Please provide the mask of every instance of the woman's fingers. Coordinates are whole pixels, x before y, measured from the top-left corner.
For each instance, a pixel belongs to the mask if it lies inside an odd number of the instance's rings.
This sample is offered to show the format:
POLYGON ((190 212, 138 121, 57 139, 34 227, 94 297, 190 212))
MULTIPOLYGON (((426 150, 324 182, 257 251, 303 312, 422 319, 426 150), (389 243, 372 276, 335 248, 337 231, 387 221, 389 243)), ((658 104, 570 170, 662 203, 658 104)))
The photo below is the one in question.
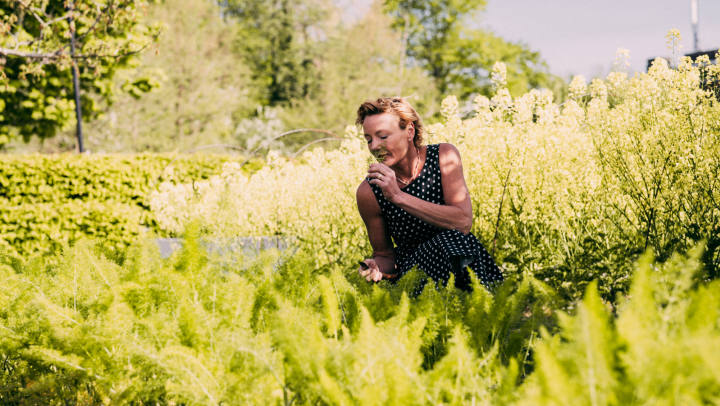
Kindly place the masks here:
POLYGON ((376 177, 372 177, 368 176, 370 185, 371 184, 378 185, 382 187, 387 185, 390 180, 388 177, 382 176, 384 177, 380 177, 374 176, 376 177))
POLYGON ((379 186, 382 190, 383 194, 389 201, 393 202, 394 197, 399 196, 401 192, 397 183, 397 178, 394 171, 385 165, 383 164, 373 164, 369 166, 367 179, 370 184, 379 186))
POLYGON ((388 177, 379 172, 374 172, 372 173, 368 173, 368 175, 367 177, 371 180, 377 180, 382 181, 384 177, 386 181, 388 178, 388 177))
POLYGON ((375 269, 370 269, 371 273, 364 278, 369 282, 377 282, 381 280, 382 280, 382 274, 379 270, 375 269))
POLYGON ((379 163, 374 163, 369 165, 369 170, 380 170, 384 169, 386 170, 390 170, 390 169, 387 165, 379 163))
POLYGON ((377 173, 382 174, 385 176, 389 176, 395 173, 394 172, 394 171, 385 165, 383 164, 371 164, 368 170, 368 173, 377 173))
POLYGON ((367 279, 367 278, 371 277, 374 271, 372 268, 363 270, 362 267, 359 271, 360 276, 367 279))
POLYGON ((358 269, 359 275, 364 278, 369 282, 376 281, 378 273, 380 275, 380 279, 382 279, 382 273, 380 272, 378 267, 374 260, 375 259, 367 259, 363 262, 370 267, 364 270, 362 266, 358 269))
POLYGON ((368 269, 364 269, 360 268, 359 269, 358 271, 360 276, 366 279, 366 281, 371 282, 376 282, 382 280, 382 274, 376 266, 368 269))
POLYGON ((368 170, 368 178, 370 179, 370 183, 382 186, 385 186, 395 182, 395 173, 391 169, 386 166, 382 164, 372 164, 368 170))

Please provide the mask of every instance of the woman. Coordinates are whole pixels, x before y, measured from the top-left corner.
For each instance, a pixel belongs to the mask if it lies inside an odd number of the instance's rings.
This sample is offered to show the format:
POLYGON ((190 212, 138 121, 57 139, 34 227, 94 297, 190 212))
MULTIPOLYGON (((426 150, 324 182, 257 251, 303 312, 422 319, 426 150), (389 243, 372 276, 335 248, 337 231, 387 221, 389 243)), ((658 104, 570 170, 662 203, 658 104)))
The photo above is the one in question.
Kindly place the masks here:
MULTIPOLYGON (((369 150, 383 163, 374 163, 369 166, 367 178, 357 189, 357 203, 360 214, 365 223, 373 250, 373 257, 364 261, 368 268, 362 267, 357 272, 368 281, 378 281, 384 278, 395 279, 401 277, 416 265, 437 282, 446 283, 452 271, 455 276, 456 287, 468 291, 472 289, 468 265, 486 286, 503 279, 501 272, 476 237, 470 233, 473 217, 471 200, 464 178, 459 151, 451 144, 422 145, 423 127, 416 111, 403 98, 382 98, 363 103, 358 110, 356 124, 362 125, 369 150)), ((417 293, 424 288, 423 282, 417 293)))

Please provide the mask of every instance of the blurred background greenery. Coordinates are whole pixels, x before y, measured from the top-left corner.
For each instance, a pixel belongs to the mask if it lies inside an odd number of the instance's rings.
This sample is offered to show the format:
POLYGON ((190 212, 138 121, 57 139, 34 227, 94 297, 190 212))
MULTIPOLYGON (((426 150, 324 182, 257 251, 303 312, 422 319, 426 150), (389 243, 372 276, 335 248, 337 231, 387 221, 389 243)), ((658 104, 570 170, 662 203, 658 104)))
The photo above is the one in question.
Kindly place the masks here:
MULTIPOLYGON (((298 133, 271 144, 269 140, 285 131, 302 128, 318 128, 342 134, 346 125, 353 123, 356 107, 367 98, 394 96, 412 96, 412 102, 424 118, 439 117, 441 97, 452 94, 469 101, 474 94, 491 95, 490 71, 496 60, 506 63, 509 90, 515 97, 535 88, 552 89, 558 102, 565 98, 565 81, 549 72, 540 55, 521 43, 511 43, 473 23, 486 7, 486 0, 391 0, 374 3, 361 19, 348 19, 348 12, 330 0, 225 0, 218 3, 208 0, 165 0, 139 7, 143 26, 165 26, 156 44, 135 55, 104 64, 101 70, 80 61, 86 149, 94 152, 158 152, 181 151, 218 142, 252 148, 260 146, 292 152, 311 141, 327 136, 319 133, 298 133)), ((27 92, 2 93, 5 103, 0 151, 19 153, 37 152, 48 153, 77 150, 70 70, 48 63, 36 77, 51 77, 68 101, 58 106, 60 119, 46 119, 47 103, 40 103, 27 92)), ((36 83, 16 75, 15 87, 38 88, 36 83)), ((5 15, 16 15, 18 10, 7 5, 5 15)), ((18 59, 10 56, 5 63, 8 68, 18 59)), ((325 147, 335 147, 337 143, 329 140, 325 147)), ((129 33, 138 28, 125 26, 129 33)))

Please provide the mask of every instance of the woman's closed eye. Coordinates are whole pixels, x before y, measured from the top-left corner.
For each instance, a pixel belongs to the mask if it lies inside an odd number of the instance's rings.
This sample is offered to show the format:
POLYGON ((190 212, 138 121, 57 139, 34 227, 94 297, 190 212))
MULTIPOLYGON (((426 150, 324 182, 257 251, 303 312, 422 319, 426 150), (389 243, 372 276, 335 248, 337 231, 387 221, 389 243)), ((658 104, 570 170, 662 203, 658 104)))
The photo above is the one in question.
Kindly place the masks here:
MULTIPOLYGON (((383 137, 380 137, 381 140, 385 140, 389 137, 387 136, 383 137)), ((371 140, 366 140, 368 144, 369 144, 373 141, 371 140)))

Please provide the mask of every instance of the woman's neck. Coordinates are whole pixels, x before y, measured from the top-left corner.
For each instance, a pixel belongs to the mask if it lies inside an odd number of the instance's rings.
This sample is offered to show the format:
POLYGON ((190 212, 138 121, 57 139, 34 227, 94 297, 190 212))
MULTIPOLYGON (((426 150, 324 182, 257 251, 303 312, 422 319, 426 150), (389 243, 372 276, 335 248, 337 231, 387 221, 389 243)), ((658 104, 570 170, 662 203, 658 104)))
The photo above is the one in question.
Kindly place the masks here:
POLYGON ((404 158, 390 168, 395 172, 396 176, 397 177, 407 182, 408 182, 416 175, 417 175, 414 171, 416 167, 419 167, 419 162, 420 158, 419 151, 413 144, 410 148, 404 158))

